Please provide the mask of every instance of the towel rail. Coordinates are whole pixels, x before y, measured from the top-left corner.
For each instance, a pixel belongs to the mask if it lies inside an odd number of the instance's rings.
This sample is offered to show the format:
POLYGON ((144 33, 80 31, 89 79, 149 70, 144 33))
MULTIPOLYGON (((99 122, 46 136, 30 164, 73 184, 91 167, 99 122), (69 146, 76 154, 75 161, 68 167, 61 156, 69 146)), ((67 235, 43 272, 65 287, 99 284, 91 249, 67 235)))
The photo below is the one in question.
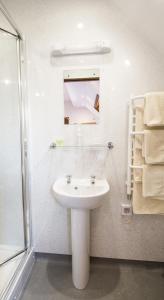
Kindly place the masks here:
POLYGON ((131 195, 131 184, 132 186, 131 181, 132 171, 130 167, 129 167, 132 163, 132 158, 133 152, 132 154, 133 143, 130 132, 131 132, 134 126, 133 125, 133 108, 132 101, 130 101, 129 104, 129 126, 128 143, 128 159, 127 176, 127 183, 126 181, 127 187, 127 195, 131 195))
POLYGON ((143 169, 143 167, 141 166, 137 166, 133 165, 133 161, 134 157, 133 152, 134 152, 133 143, 133 139, 135 135, 144 135, 144 131, 135 131, 135 125, 136 127, 135 121, 136 117, 135 112, 136 114, 135 105, 135 101, 140 100, 145 100, 145 95, 139 95, 137 96, 133 96, 130 98, 129 105, 129 122, 128 145, 128 155, 127 174, 127 183, 126 181, 127 189, 127 195, 131 197, 132 196, 133 186, 133 170, 136 169, 143 169))
POLYGON ((144 135, 144 131, 133 131, 129 134, 134 135, 144 135))
POLYGON ((143 166, 130 165, 130 168, 133 169, 143 169, 143 166))
POLYGON ((131 101, 140 100, 141 99, 145 99, 145 95, 140 95, 136 96, 132 96, 131 98, 131 101))

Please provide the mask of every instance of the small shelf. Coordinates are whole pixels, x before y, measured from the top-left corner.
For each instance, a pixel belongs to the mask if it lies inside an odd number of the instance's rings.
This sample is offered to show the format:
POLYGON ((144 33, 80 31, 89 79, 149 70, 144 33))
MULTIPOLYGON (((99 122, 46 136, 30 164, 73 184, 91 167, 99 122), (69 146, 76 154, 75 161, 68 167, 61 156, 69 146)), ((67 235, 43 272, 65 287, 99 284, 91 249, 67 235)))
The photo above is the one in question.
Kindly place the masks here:
POLYGON ((52 149, 70 149, 74 148, 81 149, 86 149, 90 148, 94 149, 97 148, 95 149, 99 148, 102 149, 100 148, 105 149, 105 148, 112 149, 114 147, 112 142, 109 142, 105 145, 100 144, 88 145, 56 145, 56 143, 51 143, 49 148, 52 149))
POLYGON ((69 56, 78 55, 97 54, 106 54, 111 52, 111 49, 108 41, 101 41, 88 45, 80 45, 68 46, 54 47, 54 50, 52 51, 52 55, 55 57, 69 56))

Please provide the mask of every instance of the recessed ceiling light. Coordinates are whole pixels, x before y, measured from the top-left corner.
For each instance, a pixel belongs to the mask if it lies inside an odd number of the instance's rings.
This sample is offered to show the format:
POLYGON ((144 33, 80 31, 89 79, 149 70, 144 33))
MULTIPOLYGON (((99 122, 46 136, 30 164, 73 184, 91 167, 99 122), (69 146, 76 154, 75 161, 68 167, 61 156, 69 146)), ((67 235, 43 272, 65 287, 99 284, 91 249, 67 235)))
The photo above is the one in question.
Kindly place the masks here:
POLYGON ((131 63, 130 60, 126 59, 124 61, 125 65, 129 67, 130 65, 131 67, 131 63))
POLYGON ((8 79, 4 79, 3 83, 4 81, 4 84, 8 85, 12 82, 8 79))
POLYGON ((84 28, 84 24, 81 22, 80 21, 77 25, 78 30, 79 29, 83 29, 84 28))

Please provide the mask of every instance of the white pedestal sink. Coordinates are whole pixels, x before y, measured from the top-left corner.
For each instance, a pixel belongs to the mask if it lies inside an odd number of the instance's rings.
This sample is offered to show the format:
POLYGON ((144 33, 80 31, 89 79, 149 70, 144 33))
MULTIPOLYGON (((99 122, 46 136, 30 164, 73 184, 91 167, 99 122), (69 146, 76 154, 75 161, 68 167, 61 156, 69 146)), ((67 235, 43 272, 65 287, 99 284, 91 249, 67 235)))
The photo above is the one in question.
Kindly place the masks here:
POLYGON ((67 178, 60 178, 54 183, 53 188, 53 193, 56 200, 63 206, 71 209, 71 222, 72 244, 72 270, 73 282, 76 288, 80 289, 84 289, 88 283, 89 277, 89 269, 90 265, 89 260, 90 236, 90 209, 94 209, 98 207, 102 204, 104 196, 109 192, 109 185, 105 179, 102 180, 96 179, 94 184, 92 184, 90 179, 72 179, 70 183, 67 183, 67 178))

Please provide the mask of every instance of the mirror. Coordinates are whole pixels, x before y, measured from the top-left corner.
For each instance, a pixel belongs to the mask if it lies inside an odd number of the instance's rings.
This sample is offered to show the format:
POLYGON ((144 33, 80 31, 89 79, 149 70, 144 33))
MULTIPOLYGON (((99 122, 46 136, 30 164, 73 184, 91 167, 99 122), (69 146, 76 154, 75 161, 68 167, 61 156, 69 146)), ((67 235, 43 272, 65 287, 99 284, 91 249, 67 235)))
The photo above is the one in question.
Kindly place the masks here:
POLYGON ((100 108, 99 97, 99 88, 100 82, 99 73, 99 69, 83 69, 79 70, 65 70, 63 76, 64 74, 64 124, 68 125, 71 124, 97 124, 99 121, 99 112, 100 108))

